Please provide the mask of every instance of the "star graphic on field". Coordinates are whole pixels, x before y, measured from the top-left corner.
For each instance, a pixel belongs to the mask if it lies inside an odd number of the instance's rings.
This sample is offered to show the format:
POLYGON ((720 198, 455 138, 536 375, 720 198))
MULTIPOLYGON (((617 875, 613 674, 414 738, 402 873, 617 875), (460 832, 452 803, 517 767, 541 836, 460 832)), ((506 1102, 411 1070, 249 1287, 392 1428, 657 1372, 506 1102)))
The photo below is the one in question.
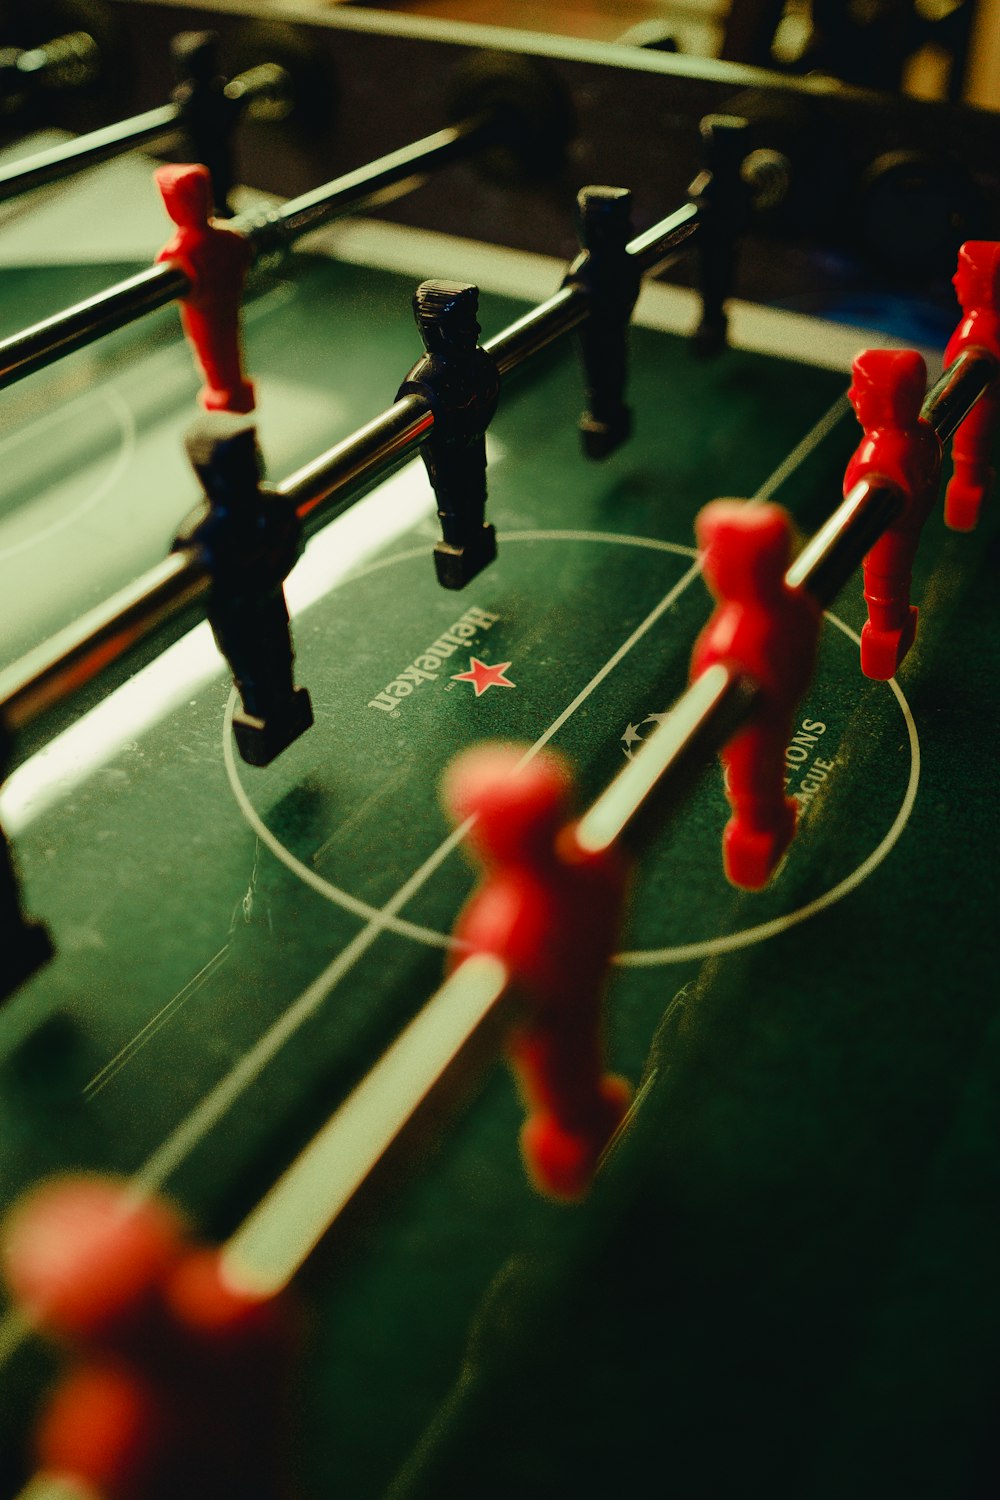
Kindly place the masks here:
POLYGON ((470 656, 470 669, 466 672, 453 674, 452 681, 469 681, 474 685, 476 698, 480 697, 489 688, 494 686, 512 688, 517 686, 504 675, 507 668, 511 666, 510 660, 490 666, 474 656, 470 656))
POLYGON ((643 731, 648 724, 658 726, 664 722, 668 716, 666 712, 649 714, 642 719, 638 725, 630 722, 620 739, 625 757, 631 761, 634 757, 633 746, 641 744, 645 736, 643 731))

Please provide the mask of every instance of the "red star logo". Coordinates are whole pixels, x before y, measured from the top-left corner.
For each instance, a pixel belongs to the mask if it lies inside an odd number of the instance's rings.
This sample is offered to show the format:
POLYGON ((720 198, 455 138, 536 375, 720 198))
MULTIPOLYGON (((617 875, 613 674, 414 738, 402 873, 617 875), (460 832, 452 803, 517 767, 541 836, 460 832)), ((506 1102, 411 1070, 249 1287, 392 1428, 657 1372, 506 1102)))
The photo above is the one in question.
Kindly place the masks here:
POLYGON ((470 661, 470 669, 466 672, 453 675, 452 680, 459 681, 468 681, 473 683, 476 697, 481 696, 489 688, 494 686, 512 688, 517 686, 505 676, 505 671, 512 665, 509 661, 490 666, 472 655, 470 661))

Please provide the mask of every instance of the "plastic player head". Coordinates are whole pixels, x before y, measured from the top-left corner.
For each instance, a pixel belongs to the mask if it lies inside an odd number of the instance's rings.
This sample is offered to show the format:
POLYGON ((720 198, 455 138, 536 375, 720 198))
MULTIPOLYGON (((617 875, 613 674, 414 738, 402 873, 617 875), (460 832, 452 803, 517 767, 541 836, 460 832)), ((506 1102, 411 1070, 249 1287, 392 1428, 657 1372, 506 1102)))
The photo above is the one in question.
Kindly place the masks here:
POLYGON ((159 1299, 160 1288, 183 1249, 183 1229, 171 1210, 156 1202, 131 1204, 124 1183, 86 1177, 53 1182, 37 1190, 15 1209, 4 1230, 2 1250, 6 1278, 18 1303, 36 1327, 57 1338, 99 1346, 113 1345, 145 1326, 159 1299))
POLYGON ((911 350, 874 349, 865 351, 855 358, 852 368, 853 379, 848 395, 859 422, 867 434, 870 430, 887 427, 906 428, 915 426, 920 419, 921 408, 926 392, 927 374, 925 362, 920 354, 911 350))
POLYGON ((263 461, 257 437, 256 423, 250 418, 220 412, 208 414, 186 432, 185 443, 188 457, 214 508, 230 513, 238 510, 257 490, 263 475, 263 461))
MULTIPOLYGON (((945 497, 945 522, 954 530, 971 530, 976 526, 982 502, 987 497, 995 477, 991 462, 994 439, 1000 425, 1000 380, 996 377, 956 430, 952 447, 953 473, 945 497)), ((983 350, 1000 363, 1000 242, 970 241, 962 245, 953 282, 964 315, 945 349, 944 368, 949 368, 966 350, 983 350)))
POLYGON ((175 164, 158 167, 154 175, 169 217, 181 229, 208 229, 212 212, 213 192, 211 177, 207 167, 200 164, 175 164))
POLYGON ((790 561, 791 537, 787 516, 779 507, 768 505, 750 507, 739 501, 719 500, 706 505, 696 518, 695 529, 699 550, 703 552, 703 571, 706 583, 715 598, 726 603, 763 606, 779 601, 785 593, 784 577, 790 561))
POLYGON ((481 329, 478 320, 478 290, 474 285, 440 280, 433 280, 422 283, 414 294, 413 303, 414 315, 426 350, 431 354, 447 354, 453 356, 475 350, 481 329))
POLYGON ((920 415, 928 378, 923 358, 914 350, 868 350, 856 356, 849 396, 865 435, 846 469, 844 484, 845 495, 860 481, 869 477, 885 478, 901 493, 901 507, 864 559, 864 592, 869 615, 861 637, 861 667, 867 677, 885 681, 894 676, 915 638, 918 610, 909 604, 911 575, 921 531, 936 497, 942 450, 937 436, 920 415))
POLYGON ((977 311, 992 310, 994 314, 1000 313, 1000 243, 987 241, 968 241, 960 248, 956 273, 952 280, 963 313, 970 314, 977 311))
POLYGON ((477 818, 467 838, 480 856, 489 863, 544 863, 553 859, 556 837, 568 819, 572 781, 567 765, 555 756, 537 757, 517 770, 524 751, 510 746, 490 744, 469 751, 452 765, 445 779, 443 797, 454 818, 460 822, 471 816, 477 818))

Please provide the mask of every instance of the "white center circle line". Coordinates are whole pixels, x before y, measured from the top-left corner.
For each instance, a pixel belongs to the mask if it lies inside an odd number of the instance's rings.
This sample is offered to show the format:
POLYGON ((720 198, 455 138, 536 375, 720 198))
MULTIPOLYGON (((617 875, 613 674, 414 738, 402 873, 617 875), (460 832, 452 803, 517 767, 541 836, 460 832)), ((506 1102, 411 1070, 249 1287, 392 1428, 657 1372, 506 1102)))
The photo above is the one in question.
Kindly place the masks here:
MULTIPOLYGON (((33 548, 74 524, 96 507, 111 491, 125 472, 133 458, 136 446, 136 425, 132 410, 116 387, 109 385, 104 387, 98 394, 101 400, 107 403, 117 420, 119 428, 119 444, 112 463, 106 473, 80 501, 67 512, 43 527, 18 541, 0 547, 0 563, 33 548)), ((51 414, 63 420, 66 413, 78 402, 69 402, 51 414)), ((81 403, 92 402, 93 394, 89 392, 77 399, 81 403)), ((38 425, 47 420, 48 415, 39 420, 38 425)))
MULTIPOLYGON (((919 742, 913 714, 895 678, 888 685, 898 703, 906 725, 910 755, 910 768, 903 800, 894 821, 878 845, 853 872, 811 902, 764 923, 688 944, 620 952, 613 961, 619 967, 644 967, 691 961, 746 947, 775 936, 821 912, 851 892, 881 864, 897 842, 910 817, 918 790, 920 763, 919 742)), ((297 857, 270 829, 252 803, 239 775, 229 727, 238 698, 234 687, 228 700, 223 748, 225 768, 235 800, 249 826, 281 863, 318 894, 366 921, 380 919, 388 930, 443 951, 454 946, 451 936, 394 914, 387 917, 380 909, 327 880, 297 857)), ((502 543, 576 541, 640 547, 695 560, 698 555, 694 548, 653 538, 589 531, 551 530, 504 533, 502 543)), ((428 549, 422 545, 376 561, 352 574, 351 581, 394 564, 424 557, 428 549)), ((693 570, 689 568, 652 613, 658 618, 693 578, 693 570)), ((542 735, 539 744, 547 743, 572 714, 579 700, 575 700, 542 735)), ((826 619, 856 646, 860 637, 838 617, 826 611, 826 619)), ((623 644, 595 680, 601 680, 639 637, 636 633, 623 644)))

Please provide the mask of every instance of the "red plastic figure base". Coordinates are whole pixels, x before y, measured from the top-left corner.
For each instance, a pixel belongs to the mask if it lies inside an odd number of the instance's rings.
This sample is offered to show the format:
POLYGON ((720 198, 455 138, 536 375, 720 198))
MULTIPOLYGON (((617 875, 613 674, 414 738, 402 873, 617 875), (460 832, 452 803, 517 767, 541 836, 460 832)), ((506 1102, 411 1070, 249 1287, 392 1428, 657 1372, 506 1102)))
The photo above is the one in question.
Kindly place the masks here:
POLYGON ((750 505, 738 500, 717 500, 704 507, 694 523, 706 581, 719 605, 695 644, 691 665, 692 680, 721 660, 734 665, 759 685, 751 718, 721 752, 732 815, 723 835, 724 872, 733 884, 749 889, 763 888, 792 839, 796 823, 797 803, 785 797, 785 749, 791 737, 794 710, 810 680, 817 650, 820 612, 809 595, 788 589, 783 579, 790 560, 792 525, 787 513, 775 504, 750 505))
POLYGON ((244 413, 254 410, 254 387, 243 374, 240 331, 240 312, 245 278, 253 257, 249 241, 240 234, 211 219, 212 186, 208 168, 195 164, 161 166, 154 174, 168 214, 178 229, 156 257, 156 262, 177 264, 191 283, 191 290, 181 302, 181 320, 205 383, 200 398, 205 409, 244 413))
MULTIPOLYGON (((954 530, 967 531, 976 528, 981 504, 989 492, 995 475, 990 463, 993 439, 1000 426, 1000 382, 996 378, 957 429, 953 441, 953 474, 946 491, 945 522, 954 530)), ((964 315, 945 350, 944 365, 947 370, 965 349, 983 349, 1000 361, 1000 242, 968 241, 960 248, 958 266, 953 282, 964 315)))
POLYGON ((36 1432, 37 1459, 44 1473, 59 1474, 91 1486, 106 1500, 176 1500, 179 1495, 236 1495, 275 1500, 287 1493, 279 1473, 281 1412, 291 1342, 289 1312, 281 1299, 259 1300, 234 1291, 221 1281, 219 1254, 190 1245, 176 1216, 157 1203, 131 1204, 124 1185, 95 1178, 60 1180, 38 1190, 15 1211, 4 1236, 4 1260, 11 1291, 35 1328, 70 1346, 75 1362, 44 1410, 36 1432))
POLYGON ((548 753, 518 768, 524 753, 521 747, 486 745, 461 755, 447 773, 443 800, 456 821, 477 817, 468 840, 485 866, 482 882, 459 917, 455 936, 475 953, 495 954, 506 964, 513 984, 526 1003, 526 1015, 510 1042, 510 1058, 529 1112, 520 1138, 529 1176, 542 1191, 562 1199, 578 1199, 588 1188, 599 1158, 627 1109, 631 1091, 624 1079, 603 1073, 601 1008, 607 970, 616 943, 626 880, 625 864, 615 851, 590 856, 579 849, 568 816, 572 780, 564 761, 548 753))
POLYGON ((850 400, 866 435, 847 466, 844 483, 845 495, 862 479, 881 475, 895 485, 905 497, 905 507, 864 558, 864 593, 869 617, 861 636, 861 667, 866 676, 880 681, 892 678, 915 639, 918 611, 909 604, 912 568, 922 530, 936 497, 941 461, 941 445, 931 426, 919 417, 926 390, 927 372, 923 358, 914 351, 868 350, 855 357, 850 400))

